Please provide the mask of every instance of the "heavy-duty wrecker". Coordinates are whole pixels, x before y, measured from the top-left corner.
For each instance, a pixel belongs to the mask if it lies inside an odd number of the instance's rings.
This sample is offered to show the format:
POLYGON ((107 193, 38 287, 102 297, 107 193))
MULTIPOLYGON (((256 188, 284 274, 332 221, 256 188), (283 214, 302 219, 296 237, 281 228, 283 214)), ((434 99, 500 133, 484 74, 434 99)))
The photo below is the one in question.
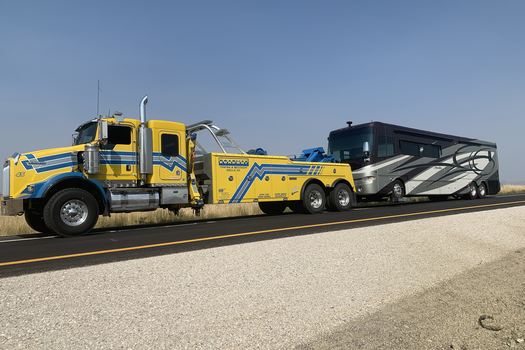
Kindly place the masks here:
POLYGON ((336 163, 320 149, 306 150, 302 156, 293 160, 283 156, 268 156, 259 150, 246 153, 232 140, 227 130, 219 128, 209 120, 186 126, 177 122, 146 119, 147 95, 140 101, 140 120, 123 118, 119 115, 94 119, 78 127, 72 146, 25 153, 16 153, 6 161, 3 168, 2 207, 5 215, 24 215, 29 226, 39 232, 51 232, 64 236, 80 235, 89 232, 95 225, 99 216, 119 212, 147 211, 162 208, 177 212, 182 208, 191 207, 198 213, 206 204, 221 204, 257 202, 265 214, 281 214, 288 208, 296 212, 317 213, 327 209, 342 211, 349 210, 355 203, 354 184, 349 164, 336 163), (207 132, 219 148, 221 152, 208 152, 197 140, 197 133, 207 132))

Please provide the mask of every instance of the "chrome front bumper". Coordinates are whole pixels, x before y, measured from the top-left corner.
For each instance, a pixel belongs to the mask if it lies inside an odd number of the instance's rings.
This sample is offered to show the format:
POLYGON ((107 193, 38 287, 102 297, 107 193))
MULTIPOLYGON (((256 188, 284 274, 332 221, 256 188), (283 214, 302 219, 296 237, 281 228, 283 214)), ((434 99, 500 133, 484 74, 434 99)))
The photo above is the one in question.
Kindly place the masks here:
POLYGON ((2 198, 0 202, 0 214, 6 216, 14 216, 21 215, 24 211, 23 203, 23 199, 16 199, 2 198))

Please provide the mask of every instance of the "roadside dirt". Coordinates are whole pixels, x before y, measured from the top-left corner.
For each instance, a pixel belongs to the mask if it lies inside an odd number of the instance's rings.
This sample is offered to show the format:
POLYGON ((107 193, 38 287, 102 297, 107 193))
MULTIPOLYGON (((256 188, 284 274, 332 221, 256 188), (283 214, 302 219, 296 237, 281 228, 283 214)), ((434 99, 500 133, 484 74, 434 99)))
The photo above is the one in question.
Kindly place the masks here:
POLYGON ((373 314, 352 320, 334 331, 310 342, 300 345, 298 349, 444 349, 460 350, 525 349, 525 248, 515 252, 498 261, 481 266, 431 288, 420 294, 409 297, 388 306, 373 314))

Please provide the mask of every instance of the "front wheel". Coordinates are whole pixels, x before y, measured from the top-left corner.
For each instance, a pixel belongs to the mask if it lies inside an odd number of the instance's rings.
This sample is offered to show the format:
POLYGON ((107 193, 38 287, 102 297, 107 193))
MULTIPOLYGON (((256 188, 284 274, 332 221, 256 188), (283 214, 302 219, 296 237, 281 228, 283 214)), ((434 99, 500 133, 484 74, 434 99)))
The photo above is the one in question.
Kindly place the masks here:
POLYGON ((75 236, 87 233, 94 227, 98 220, 99 213, 97 201, 89 192, 81 189, 65 189, 54 194, 45 205, 43 215, 46 226, 55 233, 62 236, 75 236))
POLYGON ((405 195, 405 188, 403 184, 400 180, 396 180, 393 184, 392 189, 392 191, 390 195, 390 199, 392 203, 396 203, 402 200, 402 199, 405 195))
POLYGON ((34 211, 30 210, 26 210, 24 214, 26 222, 31 229, 40 233, 45 233, 49 231, 44 221, 43 215, 42 212, 34 211))

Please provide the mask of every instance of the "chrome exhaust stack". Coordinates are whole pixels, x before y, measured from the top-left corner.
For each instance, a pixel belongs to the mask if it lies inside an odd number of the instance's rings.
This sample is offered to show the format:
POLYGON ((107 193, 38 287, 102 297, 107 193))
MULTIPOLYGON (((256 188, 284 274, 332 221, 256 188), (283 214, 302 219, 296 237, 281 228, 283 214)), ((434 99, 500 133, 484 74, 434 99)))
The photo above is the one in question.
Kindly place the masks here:
POLYGON ((141 122, 139 130, 139 171, 141 179, 141 184, 145 183, 147 179, 147 176, 153 174, 153 159, 152 130, 149 128, 147 128, 146 109, 146 105, 148 101, 148 97, 147 95, 143 97, 140 103, 140 120, 141 122))

